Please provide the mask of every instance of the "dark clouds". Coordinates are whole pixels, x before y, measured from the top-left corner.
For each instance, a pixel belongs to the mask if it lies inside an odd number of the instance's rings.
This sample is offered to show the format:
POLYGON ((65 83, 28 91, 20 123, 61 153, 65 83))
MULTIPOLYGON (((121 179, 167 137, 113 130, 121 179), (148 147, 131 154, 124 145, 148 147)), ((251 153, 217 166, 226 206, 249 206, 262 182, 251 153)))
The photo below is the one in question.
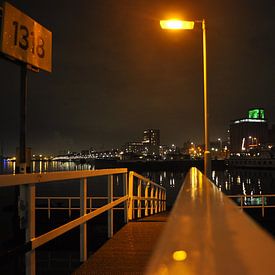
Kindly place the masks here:
MULTIPOLYGON (((64 149, 79 150, 94 146, 98 148, 118 146, 130 140, 140 139, 143 128, 160 128, 162 143, 175 143, 180 145, 188 139, 203 141, 203 116, 201 42, 201 30, 178 33, 168 33, 160 30, 158 20, 175 11, 189 19, 206 17, 207 22, 208 70, 210 125, 211 138, 225 137, 230 120, 244 116, 248 108, 258 106, 265 108, 270 121, 275 122, 274 79, 274 50, 275 46, 274 31, 275 2, 271 0, 259 1, 247 1, 228 0, 220 1, 201 0, 194 3, 189 1, 119 0, 69 1, 27 1, 10 1, 53 32, 53 70, 52 74, 42 72, 38 74, 30 73, 29 81, 28 124, 28 143, 35 152, 57 152, 64 149)), ((1 80, 1 138, 5 142, 7 149, 12 152, 17 143, 19 116, 19 70, 17 66, 1 60, 0 64, 1 80)))

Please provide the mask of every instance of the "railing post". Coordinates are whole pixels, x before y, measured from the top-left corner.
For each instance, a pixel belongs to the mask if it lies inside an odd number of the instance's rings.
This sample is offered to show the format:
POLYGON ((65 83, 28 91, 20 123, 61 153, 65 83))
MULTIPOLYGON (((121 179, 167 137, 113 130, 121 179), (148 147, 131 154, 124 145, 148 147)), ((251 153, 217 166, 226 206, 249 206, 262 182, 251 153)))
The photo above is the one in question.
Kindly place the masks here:
POLYGON ((164 192, 164 211, 166 211, 166 189, 164 192))
POLYGON ((162 189, 159 188, 158 204, 158 212, 161 212, 161 208, 162 198, 162 189))
MULTIPOLYGON (((128 194, 128 190, 127 186, 128 188, 127 177, 127 173, 124 173, 123 176, 123 196, 127 196, 128 194)), ((124 202, 124 222, 127 223, 128 223, 128 206, 129 202, 128 200, 124 202)))
MULTIPOLYGON (((109 209, 108 212, 108 238, 111 238, 113 235, 113 209, 109 209)), ((108 175, 108 203, 114 202, 113 201, 113 175, 108 175)))
POLYGON ((145 216, 148 216, 148 192, 149 184, 150 183, 146 182, 145 193, 145 216))
POLYGON ((164 211, 164 190, 161 190, 161 205, 160 209, 162 209, 159 211, 164 211))
POLYGON ((155 200, 154 209, 154 213, 158 213, 158 206, 157 208, 158 204, 158 189, 156 186, 155 195, 155 200))
POLYGON ((92 212, 92 195, 90 195, 89 200, 89 209, 90 207, 89 212, 92 212))
POLYGON ((128 189, 129 195, 129 202, 128 215, 128 219, 131 220, 133 219, 133 173, 131 170, 129 173, 129 191, 128 189))
POLYGON ((154 197, 154 187, 151 183, 150 198, 150 213, 151 215, 154 214, 154 206, 155 202, 154 197))
MULTIPOLYGON (((87 260, 87 224, 86 222, 80 225, 80 261, 83 262, 87 260)), ((87 214, 87 179, 85 178, 80 180, 80 216, 83 216, 87 214)))
POLYGON ((69 205, 69 216, 71 219, 71 198, 69 198, 69 203, 68 201, 69 205))
MULTIPOLYGON (((23 187, 25 189, 27 201, 27 218, 26 237, 26 243, 30 242, 32 238, 35 238, 35 184, 30 184, 23 187)), ((25 257, 26 263, 26 274, 29 275, 35 275, 36 273, 35 258, 35 249, 30 250, 32 251, 27 252, 25 257)))
POLYGON ((48 219, 50 219, 51 215, 51 209, 50 211, 51 203, 49 197, 47 201, 48 201, 48 219))
POLYGON ((262 216, 264 219, 264 195, 262 195, 262 216))
POLYGON ((137 213, 137 217, 140 218, 141 216, 141 198, 140 200, 141 196, 141 190, 142 180, 140 179, 138 179, 138 190, 137 197, 138 195, 137 206, 138 210, 137 213))

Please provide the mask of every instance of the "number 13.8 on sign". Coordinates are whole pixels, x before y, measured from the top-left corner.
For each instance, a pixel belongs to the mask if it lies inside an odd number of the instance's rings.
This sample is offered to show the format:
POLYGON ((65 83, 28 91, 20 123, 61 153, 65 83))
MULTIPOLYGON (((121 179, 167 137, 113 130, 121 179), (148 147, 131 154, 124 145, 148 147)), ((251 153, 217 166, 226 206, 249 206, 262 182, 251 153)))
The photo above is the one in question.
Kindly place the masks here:
POLYGON ((38 36, 36 37, 34 32, 30 32, 28 28, 24 25, 20 25, 17 21, 13 21, 14 31, 14 46, 18 46, 22 49, 28 51, 26 50, 31 50, 32 54, 36 55, 41 58, 44 58, 45 54, 44 45, 44 41, 42 37, 38 36))

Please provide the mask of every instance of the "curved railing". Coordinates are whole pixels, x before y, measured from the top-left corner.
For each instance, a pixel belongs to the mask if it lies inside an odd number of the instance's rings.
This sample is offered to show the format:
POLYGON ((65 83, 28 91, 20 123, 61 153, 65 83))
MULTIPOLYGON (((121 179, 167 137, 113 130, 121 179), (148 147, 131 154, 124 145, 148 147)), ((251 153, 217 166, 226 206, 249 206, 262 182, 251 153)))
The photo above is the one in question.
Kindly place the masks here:
POLYGON ((131 171, 129 174, 129 200, 128 217, 131 221, 135 216, 136 212, 137 218, 141 217, 142 210, 144 210, 144 216, 148 216, 150 212, 151 215, 166 210, 166 189, 163 187, 155 183, 149 179, 142 176, 136 173, 131 171), (135 190, 138 192, 134 193, 134 191, 135 190))

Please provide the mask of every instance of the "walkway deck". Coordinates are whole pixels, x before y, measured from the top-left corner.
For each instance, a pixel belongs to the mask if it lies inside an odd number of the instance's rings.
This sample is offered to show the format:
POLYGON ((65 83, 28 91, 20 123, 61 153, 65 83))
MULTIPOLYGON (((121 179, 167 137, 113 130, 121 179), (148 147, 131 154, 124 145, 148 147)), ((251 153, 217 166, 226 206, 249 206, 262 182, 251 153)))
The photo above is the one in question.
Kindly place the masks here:
POLYGON ((95 274, 142 274, 149 260, 154 247, 159 236, 163 229, 168 217, 168 212, 164 212, 138 220, 130 222, 119 231, 94 254, 73 273, 74 275, 95 274))

